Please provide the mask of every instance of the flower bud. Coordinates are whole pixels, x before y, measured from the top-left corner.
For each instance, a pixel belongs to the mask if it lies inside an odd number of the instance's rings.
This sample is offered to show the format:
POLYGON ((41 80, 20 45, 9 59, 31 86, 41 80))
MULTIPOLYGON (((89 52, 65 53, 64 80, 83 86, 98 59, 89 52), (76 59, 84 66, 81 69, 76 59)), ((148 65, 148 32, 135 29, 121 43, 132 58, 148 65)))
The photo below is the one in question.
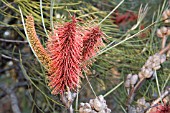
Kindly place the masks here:
POLYGON ((106 111, 105 109, 106 113, 111 113, 111 109, 107 108, 106 107, 106 111))
POLYGON ((154 68, 160 66, 160 63, 159 62, 155 62, 152 64, 152 68, 154 68))
POLYGON ((162 63, 166 61, 166 55, 164 53, 161 57, 160 62, 162 63))
POLYGON ((105 110, 102 110, 97 113, 106 113, 105 110))
POLYGON ((136 74, 132 76, 130 80, 131 85, 135 85, 137 83, 138 79, 138 75, 136 74))
POLYGON ((101 95, 97 97, 99 98, 98 99, 102 102, 104 102, 105 101, 103 96, 101 95))
POLYGON ((163 35, 160 29, 158 29, 157 32, 157 36, 161 38, 163 37, 163 35))
POLYGON ((152 69, 157 70, 161 68, 160 64, 159 66, 156 66, 152 69))
POLYGON ((90 109, 91 109, 91 107, 89 103, 85 103, 84 107, 90 109))
POLYGON ((167 16, 170 16, 170 11, 169 8, 166 12, 167 16))
POLYGON ((163 35, 167 34, 168 29, 166 28, 168 27, 163 27, 160 29, 163 35))
POLYGON ((152 62, 154 57, 153 56, 149 56, 148 60, 146 61, 150 60, 148 61, 152 62))
POLYGON ((152 76, 153 72, 151 68, 149 68, 145 70, 144 74, 145 78, 150 78, 152 76))
POLYGON ((139 72, 138 77, 139 75, 139 79, 143 79, 144 77, 143 73, 141 72, 139 72))
POLYGON ((144 97, 141 98, 137 100, 137 104, 141 105, 145 105, 146 102, 144 97))
POLYGON ((170 23, 170 22, 169 18, 168 20, 165 20, 164 23, 170 23))
POLYGON ((126 88, 130 88, 130 83, 131 83, 129 79, 127 80, 126 80, 124 85, 125 85, 126 88))
POLYGON ((89 113, 98 113, 94 110, 93 110, 89 113))
POLYGON ((94 100, 92 99, 90 99, 89 103, 92 108, 94 108, 94 100))
POLYGON ((153 57, 154 60, 152 61, 156 60, 160 60, 160 56, 161 58, 160 54, 156 53, 153 57))
POLYGON ((127 77, 127 79, 130 79, 132 76, 132 74, 128 74, 127 77))
POLYGON ((82 107, 79 109, 79 113, 84 113, 84 109, 82 107))
POLYGON ((91 113, 92 110, 90 109, 85 109, 84 108, 83 113, 91 113))
POLYGON ((167 16, 166 12, 163 12, 162 17, 163 20, 168 19, 168 14, 167 16))
POLYGON ((80 107, 83 107, 84 105, 84 103, 80 103, 80 107))
POLYGON ((160 56, 154 56, 153 63, 160 62, 160 56))
POLYGON ((94 109, 97 111, 101 111, 103 109, 102 104, 97 98, 95 99, 94 100, 94 109))
POLYGON ((149 108, 150 107, 150 103, 146 102, 148 103, 145 103, 145 107, 143 108, 149 108))
POLYGON ((152 66, 152 62, 149 60, 147 60, 144 66, 150 68, 152 66))

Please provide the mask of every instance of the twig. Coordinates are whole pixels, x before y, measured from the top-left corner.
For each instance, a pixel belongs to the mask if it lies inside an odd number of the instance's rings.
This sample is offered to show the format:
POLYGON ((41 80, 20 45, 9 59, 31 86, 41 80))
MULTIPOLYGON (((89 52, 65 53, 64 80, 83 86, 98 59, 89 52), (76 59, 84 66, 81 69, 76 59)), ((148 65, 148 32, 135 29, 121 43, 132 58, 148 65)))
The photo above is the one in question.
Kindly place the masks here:
MULTIPOLYGON (((131 90, 128 101, 128 104, 131 104, 134 99, 136 92, 143 84, 146 79, 147 78, 143 78, 135 85, 134 89, 131 90)), ((163 54, 170 50, 170 42, 168 45, 159 52, 159 54, 163 54)))
POLYGON ((134 99, 136 92, 142 85, 145 81, 147 79, 144 78, 142 79, 135 85, 134 89, 132 89, 132 91, 130 93, 128 101, 128 104, 131 104, 134 99))
POLYGON ((2 54, 1 55, 2 57, 8 59, 13 60, 19 62, 19 60, 15 58, 2 54))
POLYGON ((63 95, 62 93, 60 98, 63 104, 66 105, 67 109, 68 107, 66 98, 64 94, 63 95))
POLYGON ((65 94, 61 94, 61 99, 62 103, 66 106, 67 110, 69 110, 69 113, 73 113, 73 109, 72 104, 76 96, 76 93, 71 93, 71 90, 70 92, 69 87, 67 91, 69 91, 64 93, 65 94))
POLYGON ((12 40, 4 39, 0 38, 1 43, 2 42, 6 42, 17 43, 28 43, 28 41, 24 41, 16 40, 12 40))
POLYGON ((162 49, 165 47, 167 39, 167 38, 166 34, 162 39, 162 45, 161 43, 162 49))
POLYGON ((159 54, 162 54, 170 50, 170 42, 168 45, 159 52, 159 54))

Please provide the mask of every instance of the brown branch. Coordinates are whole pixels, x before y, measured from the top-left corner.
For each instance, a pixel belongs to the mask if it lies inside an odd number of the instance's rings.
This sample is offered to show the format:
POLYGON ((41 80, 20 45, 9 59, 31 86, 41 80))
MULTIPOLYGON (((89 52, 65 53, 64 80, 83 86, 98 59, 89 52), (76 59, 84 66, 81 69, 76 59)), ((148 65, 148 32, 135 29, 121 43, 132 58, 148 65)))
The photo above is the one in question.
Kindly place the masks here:
POLYGON ((166 34, 162 39, 162 45, 161 43, 162 49, 165 47, 167 39, 167 38, 166 34))
POLYGON ((18 43, 28 43, 28 41, 24 41, 16 40, 9 40, 0 38, 0 41, 3 42, 18 43))
MULTIPOLYGON (((61 100, 66 107, 66 109, 67 109, 69 113, 73 113, 72 102, 70 102, 65 94, 61 94, 61 100)), ((68 94, 68 96, 69 96, 69 95, 68 94)))
POLYGON ((66 92, 63 94, 61 94, 61 100, 66 107, 69 113, 73 113, 73 111, 72 104, 76 96, 76 93, 71 93, 71 92, 68 88, 68 92, 66 92))
POLYGON ((2 57, 8 59, 13 60, 19 62, 19 60, 15 58, 2 54, 1 55, 2 57))
MULTIPOLYGON (((146 79, 147 78, 142 78, 135 86, 131 91, 127 102, 129 103, 127 104, 131 104, 133 101, 137 90, 142 86, 146 79)), ((160 50, 159 54, 164 54, 168 51, 170 50, 170 42, 166 47, 160 50)))
POLYGON ((134 99, 135 95, 137 90, 142 86, 146 79, 145 78, 141 79, 135 86, 133 90, 132 88, 132 92, 131 90, 128 101, 128 104, 131 104, 134 99))
POLYGON ((159 54, 163 54, 169 50, 170 50, 170 42, 168 45, 159 52, 159 54))

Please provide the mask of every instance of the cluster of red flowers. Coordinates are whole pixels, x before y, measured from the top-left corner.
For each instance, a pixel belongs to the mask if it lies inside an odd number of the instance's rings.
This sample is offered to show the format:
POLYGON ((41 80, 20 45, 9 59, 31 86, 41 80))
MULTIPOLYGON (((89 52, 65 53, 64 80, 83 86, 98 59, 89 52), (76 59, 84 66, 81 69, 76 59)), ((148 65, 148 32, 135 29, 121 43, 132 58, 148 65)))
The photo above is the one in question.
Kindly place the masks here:
POLYGON ((114 23, 117 25, 125 25, 129 22, 132 22, 137 20, 137 15, 130 11, 125 12, 127 13, 121 14, 117 11, 116 10, 116 14, 115 12, 113 16, 116 17, 114 19, 114 23))
POLYGON ((41 44, 39 40, 35 30, 34 23, 32 15, 31 15, 27 17, 26 21, 27 35, 28 33, 29 42, 35 55, 44 66, 47 70, 49 75, 48 77, 49 81, 49 86, 50 86, 52 90, 52 94, 56 94, 60 93, 61 94, 66 91, 67 91, 67 88, 75 90, 79 85, 82 74, 81 72, 83 68, 87 69, 87 65, 89 65, 86 61, 90 59, 98 50, 98 47, 102 45, 103 43, 101 37, 103 35, 99 27, 99 26, 92 27, 88 29, 84 29, 77 26, 78 20, 74 17, 72 17, 72 22, 68 22, 55 28, 53 32, 51 33, 47 42, 47 46, 46 50, 41 44))
POLYGON ((75 17, 72 17, 72 22, 68 22, 63 25, 61 25, 54 29, 53 33, 51 33, 47 43, 47 50, 49 53, 51 60, 51 62, 49 70, 49 82, 50 80, 49 86, 53 89, 52 94, 56 94, 61 93, 61 94, 69 88, 74 90, 78 87, 80 82, 80 78, 82 75, 81 70, 82 72, 82 68, 85 68, 87 64, 85 65, 82 63, 88 60, 98 51, 98 47, 102 44, 102 38, 101 40, 102 33, 99 27, 97 26, 85 30, 77 26, 78 19, 77 21, 75 17))

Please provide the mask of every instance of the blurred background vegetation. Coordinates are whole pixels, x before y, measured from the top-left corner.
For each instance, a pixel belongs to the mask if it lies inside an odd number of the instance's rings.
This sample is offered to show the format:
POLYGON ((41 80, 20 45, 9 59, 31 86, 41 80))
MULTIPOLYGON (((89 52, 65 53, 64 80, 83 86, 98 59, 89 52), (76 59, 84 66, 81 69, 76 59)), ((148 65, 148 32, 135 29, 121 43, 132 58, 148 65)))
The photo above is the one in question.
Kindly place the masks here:
MULTIPOLYGON (((21 9, 25 18, 28 14, 32 14, 35 17, 36 31, 43 44, 47 39, 46 35, 44 31, 41 19, 40 4, 39 0, 1 0, 0 3, 0 113, 9 113, 13 112, 11 106, 11 92, 16 96, 20 110, 24 113, 66 113, 65 109, 58 96, 51 95, 50 90, 47 85, 46 73, 43 67, 39 63, 31 51, 26 39, 21 21, 21 17, 18 6, 20 6, 21 9)), ((142 33, 129 40, 125 41, 117 46, 110 49, 96 57, 96 60, 87 74, 92 85, 97 95, 105 94, 125 79, 126 75, 130 73, 138 73, 149 56, 152 55, 160 50, 160 39, 155 34, 156 29, 164 25, 161 21, 161 15, 164 9, 169 8, 168 1, 164 0, 127 0, 111 15, 99 26, 105 34, 104 42, 106 47, 109 43, 114 42, 107 47, 111 47, 123 40, 129 35, 133 35, 154 22, 157 24, 154 24, 142 33), (147 3, 149 9, 143 20, 135 30, 128 30, 137 22, 138 12, 141 5, 145 6, 147 3)), ((70 15, 76 15, 76 17, 83 20, 82 24, 88 25, 90 23, 99 23, 110 11, 116 7, 120 0, 52 0, 43 0, 42 5, 44 20, 47 31, 50 31, 53 26, 53 21, 55 26, 55 24, 66 21, 70 21, 70 15), (53 9, 53 15, 51 15, 49 11, 53 9)), ((127 92, 123 85, 117 88, 117 89, 107 96, 105 97, 109 108, 112 110, 112 113, 123 113, 126 108, 127 92)), ((145 97, 148 102, 158 97, 158 93, 155 79, 144 82, 145 83, 139 91, 135 100, 141 97, 145 97)), ((170 85, 169 81, 170 73, 169 66, 170 68, 170 63, 168 60, 158 72, 159 84, 162 92, 166 86, 170 85)), ((81 88, 79 94, 79 102, 88 102, 90 98, 95 98, 88 84, 86 79, 82 79, 81 88)))

